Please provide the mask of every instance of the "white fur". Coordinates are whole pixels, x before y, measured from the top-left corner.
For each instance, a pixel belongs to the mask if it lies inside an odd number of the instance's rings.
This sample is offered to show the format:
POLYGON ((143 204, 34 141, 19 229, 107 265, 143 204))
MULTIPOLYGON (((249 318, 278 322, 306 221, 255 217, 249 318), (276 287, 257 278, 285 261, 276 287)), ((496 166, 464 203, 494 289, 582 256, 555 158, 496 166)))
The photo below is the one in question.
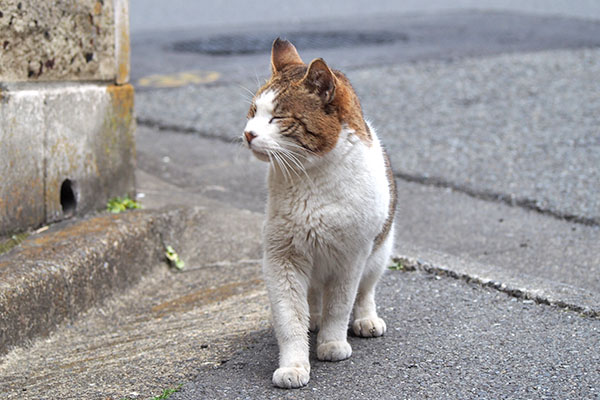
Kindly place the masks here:
MULTIPOLYGON (((263 268, 273 312, 274 326, 280 349, 279 367, 273 375, 273 382, 276 386, 289 388, 303 386, 308 382, 310 369, 308 342, 308 329, 319 329, 317 340, 317 357, 322 360, 336 361, 348 358, 352 351, 346 337, 350 314, 354 305, 353 331, 360 336, 381 336, 385 331, 385 323, 375 313, 374 288, 388 261, 393 245, 393 228, 383 244, 374 251, 374 239, 382 230, 389 211, 390 195, 381 145, 372 128, 373 141, 370 147, 362 142, 351 129, 344 128, 334 149, 322 156, 298 155, 295 162, 289 161, 287 165, 272 163, 268 178, 269 193, 264 231, 264 251, 263 268)), ((257 134, 250 146, 255 152, 264 153, 279 148, 290 148, 279 132, 276 124, 268 123, 273 109, 271 91, 256 100, 257 111, 246 127, 257 134)))
POLYGON ((268 161, 269 157, 266 150, 277 146, 276 141, 279 135, 279 131, 277 124, 271 123, 274 107, 273 103, 276 93, 273 91, 266 91, 255 100, 256 112, 253 118, 248 121, 244 130, 246 132, 252 132, 259 135, 252 141, 251 151, 260 159, 264 161, 268 161))

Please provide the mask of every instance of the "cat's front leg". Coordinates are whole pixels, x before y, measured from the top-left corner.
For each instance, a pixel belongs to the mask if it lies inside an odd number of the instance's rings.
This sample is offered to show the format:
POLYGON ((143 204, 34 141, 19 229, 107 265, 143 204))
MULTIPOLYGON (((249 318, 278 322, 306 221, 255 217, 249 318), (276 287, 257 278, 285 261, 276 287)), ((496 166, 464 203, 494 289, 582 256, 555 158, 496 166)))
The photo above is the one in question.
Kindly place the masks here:
POLYGON ((263 265, 264 275, 271 303, 275 331, 279 347, 279 368, 274 372, 272 381, 275 386, 286 388, 297 388, 305 385, 309 382, 310 369, 308 336, 309 314, 307 298, 308 285, 310 273, 309 264, 297 257, 286 259, 266 257, 263 265))

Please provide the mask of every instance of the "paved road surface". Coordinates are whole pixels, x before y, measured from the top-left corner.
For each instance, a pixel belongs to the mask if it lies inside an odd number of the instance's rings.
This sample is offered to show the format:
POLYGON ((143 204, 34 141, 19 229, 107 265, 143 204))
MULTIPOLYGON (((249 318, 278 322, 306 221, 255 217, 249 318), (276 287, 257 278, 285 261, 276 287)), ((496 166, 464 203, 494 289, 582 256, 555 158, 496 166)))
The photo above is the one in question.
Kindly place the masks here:
POLYGON ((273 2, 238 2, 231 9, 219 2, 135 0, 131 2, 133 70, 138 118, 138 187, 148 208, 183 203, 190 216, 180 231, 189 272, 175 275, 161 265, 126 294, 118 296, 47 338, 11 353, 0 365, 0 393, 6 398, 149 398, 182 382, 184 387, 173 399, 220 398, 600 398, 600 324, 599 129, 600 12, 596 1, 493 1, 486 10, 470 11, 475 1, 371 2, 367 12, 360 0, 343 9, 339 1, 273 6, 273 2), (173 43, 230 34, 273 36, 279 31, 301 33, 348 29, 397 33, 400 40, 380 46, 357 46, 299 50, 308 59, 319 55, 347 71, 361 96, 364 108, 390 148, 400 193, 397 252, 419 267, 416 272, 390 271, 381 282, 380 311, 388 322, 389 334, 377 340, 351 339, 354 357, 341 363, 314 362, 311 384, 300 391, 280 391, 269 385, 277 354, 258 259, 261 215, 245 211, 220 208, 210 200, 260 212, 264 208, 266 166, 231 141, 244 125, 246 87, 252 91, 268 70, 268 54, 213 56, 173 51, 173 43), (157 82, 184 85, 168 89, 153 88, 157 82))
POLYGON ((266 386, 275 363, 275 344, 270 330, 258 331, 242 350, 217 369, 205 368, 175 398, 187 399, 202 396, 238 398, 296 398, 363 394, 385 398, 476 398, 481 397, 598 398, 598 312, 600 308, 600 193, 600 95, 599 9, 590 2, 551 2, 542 10, 509 1, 495 3, 487 10, 467 11, 473 4, 461 1, 448 12, 448 2, 436 3, 411 15, 400 15, 415 4, 410 4, 383 15, 376 8, 360 16, 328 8, 316 19, 298 9, 283 24, 274 13, 250 12, 240 17, 237 9, 220 21, 210 9, 196 24, 178 24, 179 31, 150 32, 134 22, 133 77, 138 86, 137 105, 140 124, 138 147, 140 169, 189 191, 259 212, 264 208, 264 166, 232 142, 239 135, 247 106, 244 100, 268 72, 268 49, 259 54, 218 56, 173 51, 174 43, 227 34, 261 37, 281 33, 343 31, 348 25, 366 32, 384 31, 404 35, 404 39, 379 46, 357 46, 299 50, 307 60, 319 56, 348 72, 366 111, 390 150, 401 194, 397 253, 435 263, 467 281, 489 282, 503 293, 443 277, 439 280, 420 273, 390 273, 382 283, 382 309, 395 328, 383 340, 363 341, 354 338, 355 358, 340 364, 315 363, 311 385, 300 392, 286 393, 266 386), (140 79, 153 74, 173 76, 182 71, 218 72, 211 83, 161 89, 140 85, 140 79), (579 311, 566 313, 537 303, 549 303, 579 311), (537 301, 511 299, 524 293, 537 301))
POLYGON ((179 29, 188 29, 229 25, 253 26, 283 22, 293 22, 334 19, 342 17, 362 17, 376 15, 432 13, 443 11, 485 10, 490 11, 505 11, 543 15, 556 15, 589 19, 600 19, 600 7, 595 0, 531 0, 527 1, 511 0, 489 0, 484 3, 477 0, 433 0, 425 2, 418 0, 406 0, 402 1, 386 0, 373 1, 363 0, 347 0, 288 2, 273 0, 254 2, 239 0, 223 2, 214 2, 187 0, 172 0, 167 2, 160 0, 131 0, 131 30, 133 34, 148 31, 171 31, 179 29))

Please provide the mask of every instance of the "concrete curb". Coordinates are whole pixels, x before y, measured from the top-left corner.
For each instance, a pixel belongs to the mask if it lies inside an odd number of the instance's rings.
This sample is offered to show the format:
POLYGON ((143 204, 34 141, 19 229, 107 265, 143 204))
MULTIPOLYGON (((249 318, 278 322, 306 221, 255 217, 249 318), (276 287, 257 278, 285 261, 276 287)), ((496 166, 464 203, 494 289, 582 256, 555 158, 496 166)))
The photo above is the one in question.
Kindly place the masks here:
POLYGON ((3 178, 3 184, 0 188, 0 235, 13 233, 67 218, 73 215, 81 215, 103 208, 109 198, 126 194, 133 195, 135 158, 135 122, 133 116, 134 91, 131 85, 118 85, 89 83, 17 83, 6 85, 0 96, 0 143, 0 172, 3 178))
POLYGON ((409 270, 416 269, 430 274, 448 276, 466 281, 493 288, 514 297, 535 301, 540 304, 546 304, 573 311, 589 317, 600 318, 600 296, 596 293, 580 288, 552 281, 535 276, 513 274, 510 270, 498 268, 473 261, 463 259, 455 256, 421 248, 411 247, 404 248, 396 255, 395 260, 401 263, 403 267, 409 270))
POLYGON ((54 226, 48 231, 39 235, 33 235, 16 248, 0 257, 0 355, 5 353, 12 347, 35 337, 48 335, 60 322, 73 319, 77 315, 113 292, 125 289, 146 273, 164 257, 163 240, 174 239, 181 221, 189 217, 190 209, 181 208, 170 211, 141 211, 112 215, 105 214, 54 226))
POLYGON ((49 335, 58 324, 74 320, 80 313, 101 302, 112 294, 124 291, 158 266, 166 262, 165 247, 170 244, 184 260, 200 260, 207 264, 243 259, 258 259, 261 255, 261 238, 262 216, 245 210, 232 209, 198 196, 191 196, 194 206, 172 206, 151 210, 138 210, 115 215, 105 213, 81 219, 66 221, 52 226, 48 231, 30 236, 18 246, 0 256, 0 356, 8 352, 12 347, 27 344, 28 340, 49 335))

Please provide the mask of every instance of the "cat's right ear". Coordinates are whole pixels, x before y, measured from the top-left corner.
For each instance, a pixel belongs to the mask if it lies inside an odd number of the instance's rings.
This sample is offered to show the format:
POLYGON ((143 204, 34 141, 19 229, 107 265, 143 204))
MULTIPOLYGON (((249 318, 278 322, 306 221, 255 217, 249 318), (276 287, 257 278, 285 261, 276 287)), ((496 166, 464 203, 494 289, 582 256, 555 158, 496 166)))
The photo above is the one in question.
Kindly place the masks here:
POLYGON ((319 58, 312 61, 309 66, 305 76, 302 80, 304 84, 311 92, 315 93, 323 100, 324 104, 328 104, 332 102, 335 96, 336 84, 336 79, 333 73, 322 58, 319 58))
POLYGON ((282 70, 285 66, 295 64, 299 65, 303 65, 304 63, 300 57, 295 47, 291 42, 278 38, 273 42, 271 56, 271 61, 272 73, 274 74, 277 72, 282 70))

